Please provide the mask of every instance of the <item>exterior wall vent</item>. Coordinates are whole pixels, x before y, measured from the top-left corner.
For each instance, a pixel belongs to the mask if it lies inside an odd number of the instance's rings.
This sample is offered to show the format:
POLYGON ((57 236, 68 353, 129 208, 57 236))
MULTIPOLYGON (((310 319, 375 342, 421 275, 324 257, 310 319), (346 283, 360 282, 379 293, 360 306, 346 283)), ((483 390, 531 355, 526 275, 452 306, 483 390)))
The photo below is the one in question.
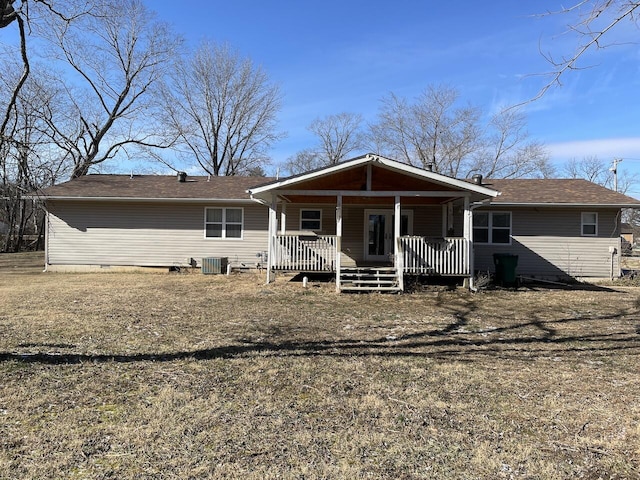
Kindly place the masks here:
POLYGON ((202 265, 201 270, 203 274, 221 274, 226 272, 228 263, 228 257, 207 257, 202 259, 202 265))

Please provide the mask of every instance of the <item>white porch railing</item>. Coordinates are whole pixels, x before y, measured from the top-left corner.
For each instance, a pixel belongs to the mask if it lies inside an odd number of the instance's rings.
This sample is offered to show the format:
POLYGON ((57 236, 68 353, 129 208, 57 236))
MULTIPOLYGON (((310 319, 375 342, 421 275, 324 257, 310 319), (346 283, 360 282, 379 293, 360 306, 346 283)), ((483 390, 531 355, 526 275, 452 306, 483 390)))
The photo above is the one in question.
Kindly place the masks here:
POLYGON ((398 245, 401 258, 401 266, 404 273, 417 274, 456 275, 464 276, 469 275, 470 270, 469 261, 469 243, 467 239, 460 237, 433 238, 416 236, 403 236, 398 238, 398 245))
MULTIPOLYGON (((470 273, 469 256, 469 243, 467 239, 460 237, 432 238, 417 236, 404 236, 398 238, 398 249, 400 256, 395 260, 398 273, 466 276, 470 273)), ((277 234, 273 239, 273 260, 270 265, 276 270, 305 271, 332 271, 336 270, 339 239, 334 235, 307 235, 297 234, 277 234)))
POLYGON ((336 257, 337 253, 338 237, 334 235, 318 235, 284 234, 277 234, 274 241, 272 269, 281 270, 304 271, 334 271, 336 264, 336 257))

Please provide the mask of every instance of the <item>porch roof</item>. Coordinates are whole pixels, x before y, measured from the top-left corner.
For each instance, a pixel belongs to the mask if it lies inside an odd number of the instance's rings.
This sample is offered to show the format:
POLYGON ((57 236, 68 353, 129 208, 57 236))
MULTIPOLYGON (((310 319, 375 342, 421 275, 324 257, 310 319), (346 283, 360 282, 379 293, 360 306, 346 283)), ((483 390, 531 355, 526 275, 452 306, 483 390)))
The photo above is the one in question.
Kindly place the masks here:
POLYGON ((398 195, 405 197, 436 197, 444 201, 456 198, 467 196, 474 202, 499 196, 499 192, 489 187, 471 183, 434 172, 418 168, 377 155, 367 154, 337 164, 250 188, 248 191, 253 199, 264 202, 269 202, 273 194, 286 198, 296 197, 301 198, 322 197, 342 195, 348 197, 391 197, 398 195))

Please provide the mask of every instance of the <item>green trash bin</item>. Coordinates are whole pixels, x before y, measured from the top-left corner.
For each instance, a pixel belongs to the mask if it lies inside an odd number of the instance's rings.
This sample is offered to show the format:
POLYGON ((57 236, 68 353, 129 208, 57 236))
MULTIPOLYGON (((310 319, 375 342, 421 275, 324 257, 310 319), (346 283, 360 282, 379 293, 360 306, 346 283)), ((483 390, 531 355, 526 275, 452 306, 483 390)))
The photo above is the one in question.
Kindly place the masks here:
POLYGON ((494 260, 496 283, 504 287, 517 287, 516 269, 518 261, 518 255, 508 254, 494 254, 493 256, 494 260))

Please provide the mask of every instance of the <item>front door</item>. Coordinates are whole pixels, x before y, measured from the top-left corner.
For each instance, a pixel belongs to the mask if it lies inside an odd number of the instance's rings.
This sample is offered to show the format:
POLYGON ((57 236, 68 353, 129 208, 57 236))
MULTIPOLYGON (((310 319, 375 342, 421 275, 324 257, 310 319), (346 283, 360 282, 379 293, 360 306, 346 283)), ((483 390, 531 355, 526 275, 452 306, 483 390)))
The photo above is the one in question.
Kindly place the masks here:
MULTIPOLYGON (((379 262, 391 262, 391 255, 394 251, 394 211, 386 209, 380 210, 371 210, 367 209, 365 212, 365 260, 379 262)), ((401 217, 401 230, 400 235, 409 235, 412 231, 413 211, 403 211, 401 217)))

